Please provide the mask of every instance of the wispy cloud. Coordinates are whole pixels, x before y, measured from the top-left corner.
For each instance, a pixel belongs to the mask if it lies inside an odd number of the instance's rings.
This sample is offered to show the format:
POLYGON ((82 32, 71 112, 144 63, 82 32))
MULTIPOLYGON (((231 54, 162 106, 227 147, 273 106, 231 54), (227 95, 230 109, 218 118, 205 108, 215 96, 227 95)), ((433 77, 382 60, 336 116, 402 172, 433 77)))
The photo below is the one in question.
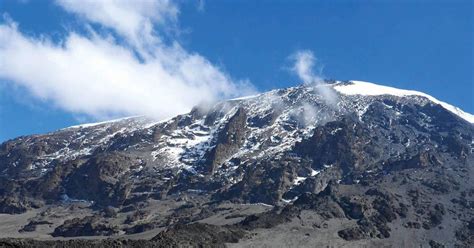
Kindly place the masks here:
POLYGON ((205 10, 205 0, 197 0, 197 10, 200 12, 204 12, 205 10))
POLYGON ((305 84, 321 83, 323 80, 321 76, 320 76, 322 68, 320 69, 319 73, 316 74, 314 71, 317 60, 312 51, 308 50, 300 50, 291 55, 290 54, 290 58, 294 63, 291 69, 305 84))
POLYGON ((14 21, 6 19, 0 26, 0 57, 6 59, 0 59, 0 77, 26 88, 34 97, 51 102, 61 108, 76 114, 84 114, 101 119, 124 115, 146 115, 158 118, 163 118, 187 111, 193 106, 205 101, 236 96, 248 93, 254 89, 247 80, 234 80, 230 76, 201 55, 185 50, 176 39, 164 39, 165 32, 170 28, 177 28, 179 9, 173 2, 164 0, 145 0, 129 1, 115 0, 94 1, 90 0, 80 1, 58 0, 57 3, 67 11, 77 15, 89 29, 87 34, 70 31, 61 42, 55 43, 44 35, 39 38, 33 38, 25 35, 14 21), (92 28, 98 26, 102 28, 92 28))
POLYGON ((317 65, 317 59, 314 55, 312 51, 308 50, 301 50, 294 53, 289 57, 293 62, 291 69, 303 82, 305 84, 311 85, 315 86, 315 90, 321 94, 326 102, 331 106, 337 103, 337 96, 332 88, 327 86, 324 82, 322 71, 323 67, 317 65))

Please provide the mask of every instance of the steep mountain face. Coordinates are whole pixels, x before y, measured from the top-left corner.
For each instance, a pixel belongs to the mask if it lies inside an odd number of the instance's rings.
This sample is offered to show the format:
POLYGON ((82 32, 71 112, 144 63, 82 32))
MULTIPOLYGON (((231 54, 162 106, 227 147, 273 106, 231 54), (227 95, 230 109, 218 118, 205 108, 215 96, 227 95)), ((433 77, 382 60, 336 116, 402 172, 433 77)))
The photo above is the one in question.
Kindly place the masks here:
MULTIPOLYGON (((323 85, 311 86, 306 85, 270 91, 259 95, 220 102, 212 106, 198 106, 189 113, 157 123, 143 117, 134 117, 108 122, 70 127, 50 134, 21 137, 0 144, 0 213, 16 214, 67 204, 82 203, 95 218, 71 220, 59 226, 57 234, 66 233, 70 236, 106 235, 138 232, 179 223, 199 221, 217 213, 216 204, 230 203, 235 204, 262 203, 274 206, 273 210, 249 217, 231 227, 245 230, 288 225, 297 215, 316 215, 325 220, 336 218, 349 221, 336 228, 341 240, 364 240, 387 238, 402 232, 389 227, 395 223, 403 230, 422 229, 433 237, 439 237, 434 227, 442 227, 450 231, 441 238, 466 245, 472 244, 474 193, 473 176, 474 154, 474 117, 422 93, 396 89, 358 81, 328 81, 323 85), (128 229, 118 224, 111 231, 99 223, 85 233, 60 232, 67 225, 78 226, 113 218, 103 214, 112 209, 122 213, 154 203, 163 206, 171 201, 189 203, 168 211, 168 218, 157 218, 158 214, 147 213, 143 219, 138 210, 130 217, 128 229)), ((422 233, 412 239, 428 242, 422 233)), ((168 241, 165 232, 159 236, 168 241)))

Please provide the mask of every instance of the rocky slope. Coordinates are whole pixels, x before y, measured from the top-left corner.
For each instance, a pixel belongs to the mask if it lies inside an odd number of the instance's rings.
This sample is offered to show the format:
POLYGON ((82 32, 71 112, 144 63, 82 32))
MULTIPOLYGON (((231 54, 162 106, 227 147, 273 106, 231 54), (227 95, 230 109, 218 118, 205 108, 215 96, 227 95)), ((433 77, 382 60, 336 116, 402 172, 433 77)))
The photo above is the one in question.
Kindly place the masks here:
MULTIPOLYGON (((328 81, 320 85, 307 85, 270 91, 259 95, 220 102, 212 106, 198 106, 189 113, 161 122, 155 122, 143 117, 134 117, 108 122, 70 127, 50 134, 21 137, 0 144, 0 212, 20 216, 32 213, 10 236, 27 237, 63 237, 104 236, 128 238, 138 234, 156 231, 150 245, 169 245, 204 244, 219 246, 229 242, 235 245, 306 246, 332 244, 336 246, 348 244, 367 246, 415 244, 469 247, 474 244, 474 185, 473 181, 474 149, 474 116, 422 93, 397 89, 358 81, 328 81), (275 244, 277 238, 265 239, 273 235, 286 238, 275 244)), ((24 246, 38 241, 4 240, 6 245, 21 241, 24 246)))

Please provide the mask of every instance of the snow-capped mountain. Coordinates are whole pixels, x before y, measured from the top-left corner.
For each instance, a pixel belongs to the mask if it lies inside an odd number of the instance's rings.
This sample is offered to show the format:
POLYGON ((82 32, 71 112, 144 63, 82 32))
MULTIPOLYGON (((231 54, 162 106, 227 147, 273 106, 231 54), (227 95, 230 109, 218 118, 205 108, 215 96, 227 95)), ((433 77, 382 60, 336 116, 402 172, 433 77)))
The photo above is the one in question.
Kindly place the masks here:
MULTIPOLYGON (((318 85, 306 85, 269 91, 258 95, 222 101, 210 106, 198 106, 188 113, 160 122, 143 117, 133 117, 107 122, 74 126, 48 134, 27 136, 5 142, 0 147, 0 211, 6 213, 21 213, 33 208, 73 201, 88 202, 91 208, 103 209, 110 206, 121 209, 155 200, 164 201, 183 195, 198 195, 202 204, 213 202, 263 203, 275 206, 309 206, 316 201, 307 194, 320 195, 331 187, 371 187, 390 188, 387 178, 401 177, 410 182, 408 171, 428 171, 412 182, 417 184, 434 185, 439 182, 429 176, 441 173, 449 178, 457 176, 456 182, 446 181, 462 189, 472 187, 472 166, 474 162, 474 116, 421 92, 398 89, 360 81, 327 81, 318 85)), ((373 234, 361 227, 361 231, 348 231, 339 235, 343 238, 368 237, 373 234)), ((386 233, 368 214, 367 218, 375 224, 375 235, 386 233)), ((408 193, 400 193, 404 197, 391 199, 389 205, 408 197, 408 193)), ((473 217, 470 209, 461 219, 473 217)), ((355 204, 350 198, 345 204, 355 204)), ((395 211, 395 217, 403 215, 395 211)), ((343 203, 336 201, 344 210, 343 203)))

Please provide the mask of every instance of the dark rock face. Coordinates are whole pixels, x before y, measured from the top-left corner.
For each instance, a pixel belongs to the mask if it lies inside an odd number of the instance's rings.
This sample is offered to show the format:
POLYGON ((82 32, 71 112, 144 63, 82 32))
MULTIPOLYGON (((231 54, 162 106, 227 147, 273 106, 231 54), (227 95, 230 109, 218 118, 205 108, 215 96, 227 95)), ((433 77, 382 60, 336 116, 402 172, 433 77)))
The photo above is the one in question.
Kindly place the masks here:
MULTIPOLYGON (((295 145, 295 152, 303 157, 309 157, 313 162, 312 167, 320 169, 327 165, 332 165, 337 167, 344 171, 348 172, 357 169, 359 164, 364 165, 371 163, 370 161, 362 161, 378 155, 377 151, 370 151, 371 155, 364 149, 375 149, 377 148, 366 144, 372 142, 368 129, 364 129, 360 124, 348 118, 346 118, 340 121, 330 122, 325 125, 316 128, 313 135, 308 139, 302 141, 295 145), (333 130, 338 130, 333 134, 333 130)), ((358 168, 362 170, 367 168, 358 168)))
POLYGON ((159 244, 155 242, 144 240, 123 240, 117 239, 95 240, 81 240, 81 239, 62 241, 41 241, 29 239, 0 239, 0 247, 5 248, 29 247, 42 248, 56 247, 81 248, 92 248, 125 247, 135 248, 152 247, 170 247, 168 246, 159 244))
POLYGON ((53 223, 46 221, 31 221, 21 229, 20 228, 19 232, 32 232, 36 231, 36 227, 39 225, 49 225, 53 224, 53 223))
POLYGON ((243 237, 244 233, 243 231, 233 227, 222 226, 218 226, 196 223, 195 224, 183 225, 178 225, 168 230, 161 233, 152 239, 152 240, 162 244, 166 244, 173 247, 225 247, 225 243, 236 243, 239 239, 243 237))
POLYGON ((0 239, 0 247, 87 247, 217 247, 226 247, 224 243, 235 243, 244 236, 245 232, 234 227, 230 226, 217 226, 197 223, 186 225, 177 225, 166 231, 162 232, 151 240, 128 240, 116 239, 94 240, 80 240, 54 241, 43 241, 11 239, 0 239))
POLYGON ((95 202, 104 206, 112 205, 116 206, 124 202, 130 190, 126 184, 119 184, 119 178, 123 173, 131 168, 139 166, 139 163, 127 156, 119 153, 106 153, 90 160, 68 176, 66 180, 67 182, 64 187, 69 196, 78 199, 84 199, 95 202), (83 186, 87 184, 87 188, 83 186))
POLYGON ((245 133, 247 117, 244 109, 239 108, 236 113, 232 116, 224 127, 217 135, 217 140, 215 146, 206 153, 203 158, 205 167, 205 173, 209 173, 211 174, 227 159, 232 155, 237 152, 244 142, 246 138, 245 133))
POLYGON ((98 223, 98 219, 93 216, 89 216, 82 218, 76 218, 69 220, 65 221, 65 223, 56 228, 52 234, 53 237, 61 236, 64 237, 91 236, 109 236, 118 233, 118 229, 102 224, 98 223))
POLYGON ((338 235, 342 238, 349 241, 376 237, 381 238, 386 238, 390 237, 390 228, 386 225, 399 218, 405 218, 408 211, 408 207, 393 195, 373 188, 368 189, 365 194, 353 195, 345 190, 340 188, 338 185, 333 183, 328 185, 326 189, 317 195, 313 194, 306 194, 299 198, 294 204, 300 209, 310 209, 318 213, 323 217, 327 219, 336 218, 345 218, 357 220, 357 227, 351 227, 339 231, 338 235))
MULTIPOLYGON (((248 230, 267 229, 287 224, 306 211, 316 214, 324 220, 337 219, 353 223, 338 229, 338 237, 347 241, 378 239, 390 239, 395 231, 433 232, 444 229, 453 241, 463 245, 471 242, 468 222, 473 219, 474 193, 472 182, 474 158, 474 125, 425 97, 385 95, 371 96, 337 94, 338 104, 330 104, 312 87, 300 86, 265 93, 252 98, 230 100, 210 106, 196 107, 189 113, 158 123, 139 117, 106 123, 67 128, 50 134, 21 137, 0 144, 0 213, 18 214, 44 206, 67 206, 72 203, 83 203, 94 217, 70 218, 55 229, 52 235, 66 237, 140 233, 157 228, 170 227, 154 239, 153 244, 193 245, 199 243, 218 246, 241 239, 248 230), (273 210, 258 214, 232 213, 242 219, 241 223, 224 226, 189 224, 209 217, 219 212, 215 206, 225 202, 250 204, 264 203, 276 206, 273 210), (118 218, 123 217, 120 226, 107 225, 105 220, 118 218), (148 205, 157 203, 161 213, 143 209, 148 205)), ((24 232, 36 231, 36 220, 24 226, 24 232)), ((330 85, 331 89, 352 83, 338 82, 330 85)), ((439 242, 434 240, 429 244, 436 247, 439 242)))
POLYGON ((0 201, 0 212, 2 213, 13 214, 17 214, 22 213, 29 209, 30 208, 30 204, 29 203, 17 198, 9 196, 4 198, 0 201))
POLYGON ((256 202, 272 203, 281 199, 283 193, 281 189, 288 189, 291 182, 289 177, 290 173, 294 173, 291 167, 282 167, 281 164, 276 164, 272 161, 263 161, 249 165, 241 181, 227 189, 225 189, 221 192, 218 192, 215 196, 216 199, 243 200, 243 201, 256 202))

